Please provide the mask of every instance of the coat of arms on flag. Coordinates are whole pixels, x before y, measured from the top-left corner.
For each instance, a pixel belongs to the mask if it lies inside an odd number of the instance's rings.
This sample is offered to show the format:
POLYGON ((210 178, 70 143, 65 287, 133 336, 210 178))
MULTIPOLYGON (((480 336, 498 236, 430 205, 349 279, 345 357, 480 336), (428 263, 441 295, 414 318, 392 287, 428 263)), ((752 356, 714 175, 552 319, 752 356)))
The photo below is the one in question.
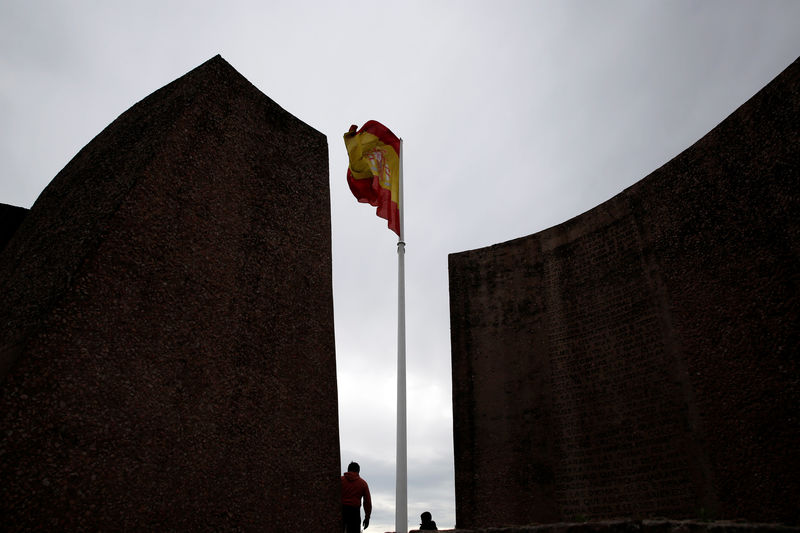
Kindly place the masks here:
POLYGON ((400 183, 400 156, 402 141, 386 127, 376 121, 368 121, 359 129, 354 125, 343 135, 349 158, 347 180, 351 190, 358 201, 377 207, 377 215, 387 220, 389 228, 400 236, 399 191, 400 183))

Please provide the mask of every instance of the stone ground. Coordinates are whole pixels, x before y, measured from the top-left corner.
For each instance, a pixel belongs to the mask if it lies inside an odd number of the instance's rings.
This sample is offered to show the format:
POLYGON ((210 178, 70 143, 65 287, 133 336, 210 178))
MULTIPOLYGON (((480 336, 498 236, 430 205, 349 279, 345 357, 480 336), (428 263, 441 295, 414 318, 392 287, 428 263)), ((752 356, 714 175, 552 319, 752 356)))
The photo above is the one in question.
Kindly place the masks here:
POLYGON ((635 533, 779 533, 800 532, 800 527, 777 524, 767 524, 727 521, 708 522, 694 521, 654 520, 620 520, 616 521, 596 521, 581 523, 556 523, 544 525, 540 525, 470 529, 461 529, 441 530, 453 533, 605 533, 612 532, 635 533))

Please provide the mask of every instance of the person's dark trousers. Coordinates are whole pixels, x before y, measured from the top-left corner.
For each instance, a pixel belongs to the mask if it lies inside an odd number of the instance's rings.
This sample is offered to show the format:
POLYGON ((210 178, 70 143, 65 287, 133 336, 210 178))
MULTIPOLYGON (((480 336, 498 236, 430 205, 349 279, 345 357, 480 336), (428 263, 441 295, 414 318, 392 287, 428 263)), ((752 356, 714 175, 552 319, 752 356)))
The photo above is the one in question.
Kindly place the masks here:
POLYGON ((360 515, 360 507, 356 507, 344 505, 342 506, 343 528, 346 533, 360 533, 361 522, 360 515))

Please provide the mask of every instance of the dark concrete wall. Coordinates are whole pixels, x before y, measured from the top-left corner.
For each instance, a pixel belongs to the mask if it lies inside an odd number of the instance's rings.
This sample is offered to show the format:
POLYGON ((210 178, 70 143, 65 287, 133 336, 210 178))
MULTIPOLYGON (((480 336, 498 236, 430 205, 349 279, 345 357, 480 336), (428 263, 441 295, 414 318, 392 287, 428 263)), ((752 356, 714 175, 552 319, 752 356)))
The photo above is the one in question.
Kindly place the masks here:
POLYGON ((482 249, 449 256, 457 523, 462 528, 621 516, 710 517, 797 522, 800 487, 800 385, 798 381, 798 346, 800 259, 800 66, 798 61, 697 143, 629 189, 584 214, 541 233, 482 249))
POLYGON ((0 387, 0 523, 12 530, 275 530, 278 523, 299 531, 331 531, 339 524, 339 448, 333 322, 327 138, 280 108, 218 56, 134 105, 81 150, 42 193, 0 258, 0 359, 3 363, 0 387))

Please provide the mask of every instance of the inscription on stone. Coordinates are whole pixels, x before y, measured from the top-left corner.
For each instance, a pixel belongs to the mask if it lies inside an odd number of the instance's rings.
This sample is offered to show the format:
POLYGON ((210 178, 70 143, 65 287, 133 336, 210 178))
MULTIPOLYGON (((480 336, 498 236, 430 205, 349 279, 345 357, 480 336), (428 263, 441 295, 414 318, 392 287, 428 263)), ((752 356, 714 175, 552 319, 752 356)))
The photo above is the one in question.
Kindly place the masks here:
POLYGON ((550 353, 553 410, 558 414, 554 426, 556 457, 554 472, 557 480, 555 496, 565 516, 620 516, 636 511, 648 514, 667 514, 683 512, 691 508, 691 477, 685 457, 674 450, 683 448, 687 416, 680 406, 680 387, 664 378, 670 374, 671 359, 665 350, 664 332, 655 298, 642 264, 639 238, 633 220, 629 217, 556 248, 545 262, 545 286, 550 289, 549 303, 560 312, 549 314, 548 342, 550 353), (631 500, 637 501, 637 509, 632 509, 631 500), (590 283, 593 291, 583 290, 590 283))

